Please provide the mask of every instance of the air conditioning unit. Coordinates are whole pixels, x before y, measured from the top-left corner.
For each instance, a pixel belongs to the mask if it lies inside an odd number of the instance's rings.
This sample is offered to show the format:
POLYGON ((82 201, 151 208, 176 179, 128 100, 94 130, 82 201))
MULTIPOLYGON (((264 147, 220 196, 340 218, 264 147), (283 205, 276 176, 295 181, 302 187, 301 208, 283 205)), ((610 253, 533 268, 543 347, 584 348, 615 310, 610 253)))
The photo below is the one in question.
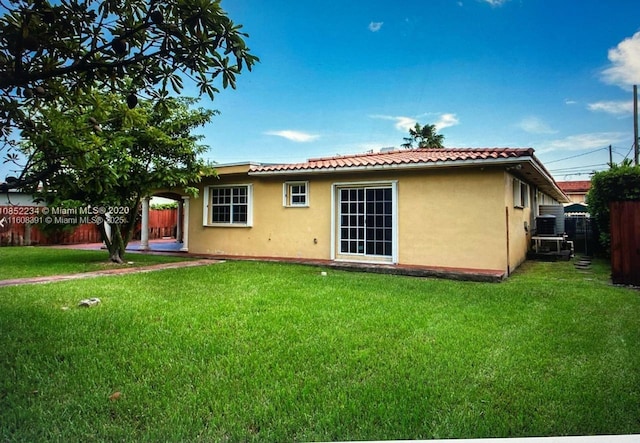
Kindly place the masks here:
POLYGON ((556 226, 555 231, 555 235, 562 235, 565 231, 565 222, 564 205, 539 205, 539 215, 542 216, 551 215, 555 216, 555 220, 556 226))
POLYGON ((555 215, 547 214, 536 217, 536 236, 557 236, 558 234, 557 230, 556 217, 555 215))

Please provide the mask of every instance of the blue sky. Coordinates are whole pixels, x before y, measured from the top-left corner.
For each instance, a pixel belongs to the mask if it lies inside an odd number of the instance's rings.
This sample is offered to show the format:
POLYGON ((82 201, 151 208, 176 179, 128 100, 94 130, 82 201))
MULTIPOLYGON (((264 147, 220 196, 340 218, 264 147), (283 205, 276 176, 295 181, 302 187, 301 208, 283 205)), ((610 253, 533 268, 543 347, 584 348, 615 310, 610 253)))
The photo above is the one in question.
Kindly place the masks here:
MULTIPOLYGON (((249 161, 285 163, 303 161, 309 158, 362 152, 400 145, 413 123, 435 124, 449 147, 532 147, 557 180, 588 180, 590 171, 606 169, 609 144, 613 145, 613 161, 620 162, 630 151, 633 139, 632 84, 640 82, 640 0, 349 0, 222 0, 222 8, 250 34, 248 45, 261 60, 252 72, 243 71, 238 80, 238 90, 222 90, 213 102, 203 98, 200 105, 221 111, 202 132, 209 147, 208 159, 221 163, 249 161)), ((195 88, 186 87, 184 95, 197 95, 195 88)), ((0 165, 0 170, 4 179, 9 165, 0 165)))
POLYGON ((636 0, 402 0, 324 0, 222 0, 222 8, 250 34, 248 45, 261 61, 251 73, 245 71, 239 78, 237 90, 222 90, 213 103, 203 100, 200 104, 222 111, 203 132, 210 147, 209 159, 222 163, 246 161, 273 162, 297 162, 312 157, 361 152, 399 145, 414 122, 436 124, 448 147, 532 147, 557 180, 589 180, 589 171, 604 169, 608 158, 608 145, 612 144, 617 163, 629 152, 633 142, 632 83, 640 83, 640 3, 636 0))

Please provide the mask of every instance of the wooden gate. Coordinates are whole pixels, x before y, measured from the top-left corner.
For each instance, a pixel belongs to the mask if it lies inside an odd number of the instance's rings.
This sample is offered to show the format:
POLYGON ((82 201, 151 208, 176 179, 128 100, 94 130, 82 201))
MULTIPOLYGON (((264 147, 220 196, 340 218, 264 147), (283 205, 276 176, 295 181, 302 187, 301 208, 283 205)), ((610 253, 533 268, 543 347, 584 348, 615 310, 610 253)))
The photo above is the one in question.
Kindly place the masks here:
POLYGON ((622 284, 640 286, 640 201, 624 201, 620 202, 611 202, 610 207, 610 212, 611 254, 612 280, 614 284, 622 284))

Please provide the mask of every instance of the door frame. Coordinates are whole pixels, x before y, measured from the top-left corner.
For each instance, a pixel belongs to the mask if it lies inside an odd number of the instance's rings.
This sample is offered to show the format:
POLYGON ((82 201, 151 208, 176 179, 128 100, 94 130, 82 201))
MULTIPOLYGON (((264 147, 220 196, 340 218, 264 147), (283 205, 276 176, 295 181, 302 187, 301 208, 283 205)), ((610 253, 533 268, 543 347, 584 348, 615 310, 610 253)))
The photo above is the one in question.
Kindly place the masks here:
POLYGON ((398 232, 398 180, 385 180, 383 181, 336 182, 332 184, 331 193, 331 260, 340 261, 371 263, 398 264, 399 237, 398 232), (340 204, 339 191, 344 188, 391 188, 392 196, 392 256, 359 255, 342 254, 338 252, 337 243, 339 239, 338 229, 340 229, 340 224, 338 220, 339 211, 337 206, 340 204))

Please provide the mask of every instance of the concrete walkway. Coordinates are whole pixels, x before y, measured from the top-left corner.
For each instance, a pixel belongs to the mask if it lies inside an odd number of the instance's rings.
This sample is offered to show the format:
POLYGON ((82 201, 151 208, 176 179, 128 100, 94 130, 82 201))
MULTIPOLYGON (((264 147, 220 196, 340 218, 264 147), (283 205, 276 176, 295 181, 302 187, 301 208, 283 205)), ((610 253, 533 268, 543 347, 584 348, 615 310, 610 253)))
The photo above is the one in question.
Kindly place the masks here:
MULTIPOLYGON (((126 250, 128 252, 140 252, 147 253, 151 252, 174 253, 186 254, 186 252, 179 251, 184 244, 175 241, 175 239, 158 239, 149 241, 149 250, 141 250, 140 241, 136 239, 128 243, 126 250)), ((98 250, 106 248, 103 243, 87 243, 83 244, 55 245, 48 246, 50 247, 70 249, 98 250)))
POLYGON ((123 267, 112 269, 79 273, 36 277, 30 277, 4 280, 0 280, 0 287, 14 286, 18 285, 47 283, 105 276, 114 275, 119 275, 150 272, 167 269, 173 269, 200 266, 205 266, 222 262, 219 260, 201 259, 199 260, 190 260, 178 262, 159 264, 147 266, 131 267, 123 267))

